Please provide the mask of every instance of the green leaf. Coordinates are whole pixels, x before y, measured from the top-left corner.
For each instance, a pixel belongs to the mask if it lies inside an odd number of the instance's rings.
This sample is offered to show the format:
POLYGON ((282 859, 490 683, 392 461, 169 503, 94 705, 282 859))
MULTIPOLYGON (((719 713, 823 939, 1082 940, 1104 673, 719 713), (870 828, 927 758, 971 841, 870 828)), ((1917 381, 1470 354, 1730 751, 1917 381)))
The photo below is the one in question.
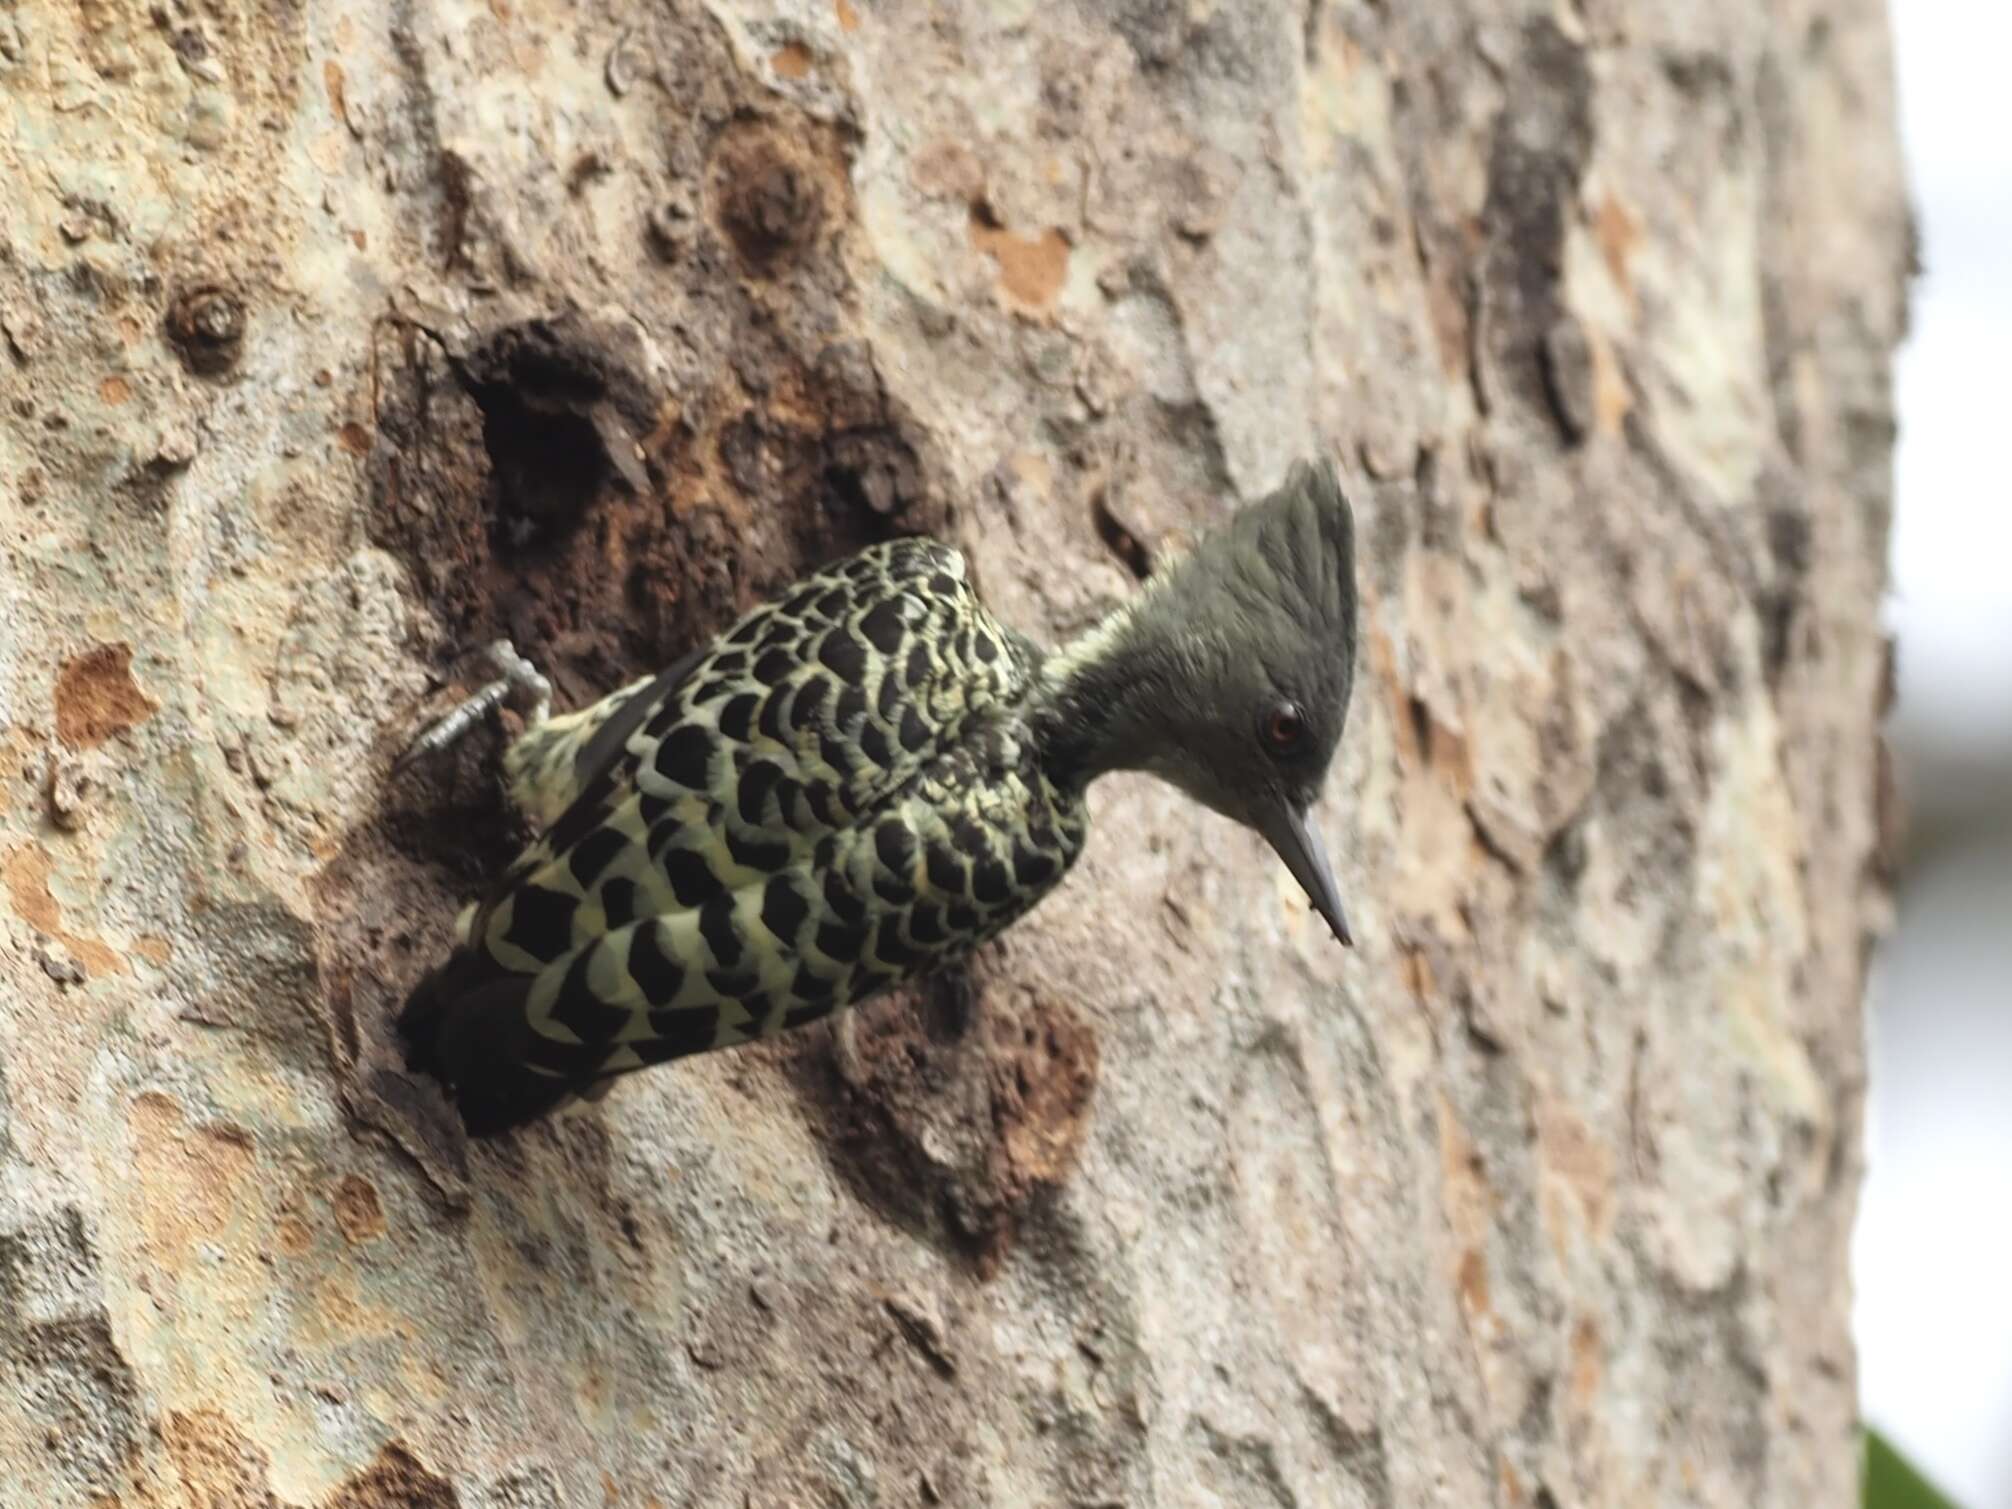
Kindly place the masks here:
POLYGON ((1866 1428, 1864 1432, 1864 1458, 1863 1509, 1956 1509, 1954 1502, 1936 1488, 1876 1429, 1866 1428))

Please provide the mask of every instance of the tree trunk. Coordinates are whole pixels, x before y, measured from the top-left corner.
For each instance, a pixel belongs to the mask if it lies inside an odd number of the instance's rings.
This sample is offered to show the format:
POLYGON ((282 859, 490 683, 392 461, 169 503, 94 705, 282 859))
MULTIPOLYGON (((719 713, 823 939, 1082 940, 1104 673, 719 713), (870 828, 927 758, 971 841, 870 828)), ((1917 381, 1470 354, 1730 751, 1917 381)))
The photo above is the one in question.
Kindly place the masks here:
POLYGON ((21 0, 0 11, 0 1481, 16 1506, 1409 1505, 1847 1504, 1856 1490, 1845 1245, 1860 1164, 1862 968, 1884 905, 1878 740, 1891 396, 1909 245, 1878 0, 1000 4, 961 0, 202 4, 21 0), (390 1044, 389 1014, 521 835, 497 794, 497 729, 395 778, 402 741, 474 674, 466 652, 508 634, 576 704, 676 655, 807 566, 895 531, 954 541, 1002 617, 1051 641, 1092 623, 1174 544, 1320 449, 1341 459, 1358 509, 1364 622, 1356 709, 1322 811, 1362 946, 1341 954, 1260 842, 1142 778, 1100 784, 1089 853, 1062 893, 964 973, 775 1043, 675 1064, 516 1137, 469 1146, 390 1044))

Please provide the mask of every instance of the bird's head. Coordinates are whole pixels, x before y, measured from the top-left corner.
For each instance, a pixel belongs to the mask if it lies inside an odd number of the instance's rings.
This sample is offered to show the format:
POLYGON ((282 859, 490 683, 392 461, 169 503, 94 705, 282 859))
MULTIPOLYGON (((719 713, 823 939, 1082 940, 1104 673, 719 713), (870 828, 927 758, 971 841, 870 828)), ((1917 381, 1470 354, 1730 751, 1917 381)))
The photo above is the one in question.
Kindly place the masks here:
POLYGON ((1357 605, 1350 509, 1331 465, 1299 463, 1277 490, 1207 535, 1141 597, 1124 628, 1129 764, 1158 775, 1209 807, 1257 831, 1272 845, 1342 943, 1352 942, 1325 848, 1309 817, 1342 733, 1352 689, 1357 605))

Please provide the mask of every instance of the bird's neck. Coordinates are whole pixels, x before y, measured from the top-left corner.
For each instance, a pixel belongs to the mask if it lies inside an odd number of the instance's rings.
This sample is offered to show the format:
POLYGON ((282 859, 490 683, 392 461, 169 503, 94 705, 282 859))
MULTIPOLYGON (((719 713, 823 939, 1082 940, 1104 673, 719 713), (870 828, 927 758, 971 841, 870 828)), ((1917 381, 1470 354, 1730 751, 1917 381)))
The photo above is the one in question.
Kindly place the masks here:
POLYGON ((1030 719, 1036 732, 1044 770, 1059 787, 1079 790, 1098 776, 1115 770, 1146 769, 1153 751, 1150 711, 1169 694, 1162 658, 1151 653, 1155 619, 1148 590, 1048 657, 1043 666, 1030 719))

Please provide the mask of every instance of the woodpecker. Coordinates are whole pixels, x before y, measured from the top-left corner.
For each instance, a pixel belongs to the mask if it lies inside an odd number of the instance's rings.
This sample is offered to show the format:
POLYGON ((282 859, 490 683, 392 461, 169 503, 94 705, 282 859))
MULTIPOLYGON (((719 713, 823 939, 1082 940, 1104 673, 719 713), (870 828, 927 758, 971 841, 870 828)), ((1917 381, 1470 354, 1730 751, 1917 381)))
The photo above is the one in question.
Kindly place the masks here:
POLYGON ((536 1119, 637 1069, 796 1028, 965 956, 1015 922, 1062 881, 1086 842, 1085 788, 1110 770, 1145 770, 1266 838, 1341 943, 1352 941, 1328 858, 1309 817, 1342 733, 1352 689, 1357 600, 1351 511, 1331 465, 1297 464, 1276 491, 1235 514, 1079 639, 1053 652, 996 620, 976 597, 958 551, 926 537, 880 543, 803 580, 671 666, 571 715, 549 716, 550 687, 507 643, 494 647, 501 677, 419 737, 407 759, 445 745, 517 688, 529 696, 532 724, 503 757, 511 797, 543 832, 459 922, 457 947, 413 989, 397 1021, 411 1067, 444 1083, 471 1136, 490 1136, 536 1119))

